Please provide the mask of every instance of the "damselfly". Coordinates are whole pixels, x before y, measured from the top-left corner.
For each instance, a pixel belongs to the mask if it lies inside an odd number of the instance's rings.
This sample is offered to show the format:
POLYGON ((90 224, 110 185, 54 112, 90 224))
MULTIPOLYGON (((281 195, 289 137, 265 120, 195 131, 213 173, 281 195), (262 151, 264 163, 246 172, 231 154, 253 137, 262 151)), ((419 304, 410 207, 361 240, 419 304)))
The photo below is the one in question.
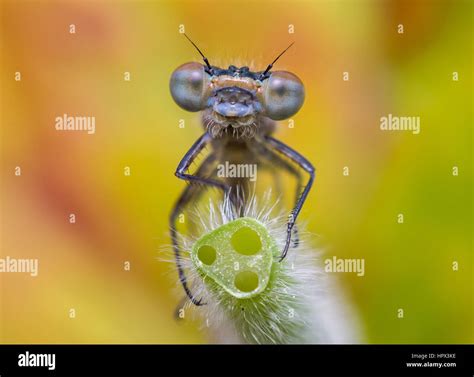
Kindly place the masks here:
MULTIPOLYGON (((195 62, 183 64, 173 72, 170 82, 170 91, 175 102, 183 109, 192 112, 202 112, 202 120, 205 131, 187 152, 177 167, 176 176, 191 183, 183 192, 177 201, 170 216, 170 229, 180 280, 189 299, 196 305, 202 305, 201 301, 194 297, 188 285, 184 270, 180 262, 180 248, 178 243, 177 218, 185 206, 195 198, 197 191, 203 187, 215 187, 228 196, 238 213, 243 204, 238 202, 244 197, 237 193, 246 187, 241 178, 210 178, 206 170, 217 162, 230 162, 235 163, 257 161, 265 159, 287 171, 301 181, 301 173, 287 162, 287 158, 308 173, 309 177, 302 191, 298 190, 293 208, 289 216, 286 229, 286 241, 280 257, 280 261, 284 259, 289 249, 296 220, 312 186, 315 176, 315 170, 311 163, 299 153, 271 136, 276 127, 275 121, 286 119, 296 114, 303 104, 305 95, 303 83, 295 74, 285 71, 272 71, 273 65, 291 46, 287 47, 265 70, 254 72, 245 66, 237 67, 232 65, 225 69, 211 65, 199 48, 185 35, 202 57, 205 65, 195 62), (208 144, 212 150, 193 175, 189 171, 189 167, 208 144)), ((297 239, 292 242, 297 245, 297 239)))

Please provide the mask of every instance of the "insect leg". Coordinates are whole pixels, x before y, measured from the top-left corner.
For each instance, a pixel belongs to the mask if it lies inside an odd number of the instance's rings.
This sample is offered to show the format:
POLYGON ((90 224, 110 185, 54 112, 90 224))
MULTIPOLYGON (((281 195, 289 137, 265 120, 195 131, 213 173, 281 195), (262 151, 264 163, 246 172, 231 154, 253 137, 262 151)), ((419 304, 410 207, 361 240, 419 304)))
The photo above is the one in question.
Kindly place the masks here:
POLYGON ((308 181, 291 212, 287 225, 287 236, 284 248, 280 257, 280 261, 284 259, 288 251, 291 240, 292 230, 295 224, 298 215, 309 193, 315 178, 315 169, 311 163, 303 156, 285 144, 267 135, 265 139, 270 146, 280 153, 289 158, 299 166, 305 170, 310 176, 308 181))
MULTIPOLYGON (((187 172, 190 165, 204 148, 211 138, 209 134, 204 133, 193 145, 183 158, 179 164, 175 174, 178 177, 192 183, 200 183, 205 185, 209 185, 223 189, 226 194, 228 190, 227 186, 220 182, 212 179, 199 176, 200 170, 207 167, 207 163, 214 160, 214 156, 210 155, 199 169, 196 175, 188 174, 187 172)), ((196 299, 191 292, 188 286, 186 276, 182 267, 179 246, 177 238, 176 220, 183 207, 193 198, 193 193, 195 189, 201 187, 194 185, 189 185, 183 192, 175 205, 170 216, 170 229, 178 271, 180 281, 187 295, 193 304, 198 306, 203 305, 201 301, 196 299)))
MULTIPOLYGON (((170 227, 170 232, 178 270, 179 279, 189 299, 197 306, 202 305, 200 300, 196 300, 194 296, 189 289, 185 273, 181 261, 179 244, 178 240, 177 223, 177 219, 179 215, 183 210, 183 208, 203 189, 198 185, 187 185, 176 202, 170 215, 169 223, 170 227)), ((201 167, 206 163, 205 161, 201 167)))
POLYGON ((176 170, 175 175, 179 178, 187 181, 191 183, 199 183, 205 185, 209 185, 223 190, 224 194, 227 194, 229 190, 228 186, 222 182, 212 179, 190 174, 187 173, 189 167, 211 139, 211 136, 206 132, 195 142, 180 162, 176 170))
MULTIPOLYGON (((267 148, 262 144, 262 154, 273 164, 277 165, 286 171, 292 176, 296 179, 296 185, 294 201, 294 207, 295 207, 300 197, 301 189, 303 185, 302 182, 302 176, 301 172, 297 169, 290 163, 276 153, 267 148)), ((298 247, 299 243, 299 237, 298 233, 297 224, 295 223, 293 230, 293 246, 294 248, 298 247)))

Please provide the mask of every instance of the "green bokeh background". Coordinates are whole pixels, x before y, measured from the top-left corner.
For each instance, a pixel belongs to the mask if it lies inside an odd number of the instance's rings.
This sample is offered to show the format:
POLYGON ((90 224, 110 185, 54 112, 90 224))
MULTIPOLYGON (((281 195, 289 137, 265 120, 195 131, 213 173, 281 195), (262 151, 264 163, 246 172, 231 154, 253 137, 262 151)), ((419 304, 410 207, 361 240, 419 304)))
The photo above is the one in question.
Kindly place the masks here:
POLYGON ((199 343, 207 340, 195 321, 176 322, 171 315, 182 294, 175 295, 176 274, 170 265, 157 260, 161 246, 170 243, 167 233, 168 213, 184 184, 172 175, 181 157, 202 132, 197 115, 184 112, 173 103, 167 87, 170 74, 180 64, 200 58, 178 31, 181 24, 215 64, 246 64, 260 70, 291 41, 297 42, 278 63, 278 68, 295 72, 305 84, 307 96, 304 107, 294 118, 294 128, 282 121, 276 136, 304 154, 318 168, 317 182, 301 216, 309 221, 309 230, 317 234, 313 242, 325 250, 326 257, 365 258, 365 277, 341 273, 337 277, 359 316, 365 343, 468 343, 473 341, 472 218, 472 2, 463 1, 346 1, 185 1, 89 2, 9 1, 1 3, 1 254, 17 258, 39 258, 39 276, 34 278, 24 274, 0 274, 1 341, 8 343, 199 343), (96 135, 55 132, 54 119, 64 113, 96 116, 96 135), (421 134, 379 131, 380 117, 389 114, 421 117, 421 134), (68 224, 69 213, 76 213, 77 224, 68 224), (123 176, 124 166, 131 166, 131 177, 123 176), (68 318, 69 308, 76 308, 76 319, 68 318), (131 82, 122 80, 125 70, 131 73, 131 82), (22 166, 21 178, 14 175, 15 166, 22 166), (131 261, 131 271, 123 271, 124 261, 131 261), (76 35, 69 34, 69 24, 76 24, 76 35), (397 214, 404 213, 404 224, 397 224, 397 214), (13 79, 17 70, 23 75, 20 83, 13 79), (404 308, 404 319, 397 318, 398 308, 404 308), (459 167, 459 176, 452 175, 453 165, 459 167), (350 81, 342 81, 344 71, 349 72, 350 81), (397 33, 398 24, 404 25, 404 34, 397 33), (344 166, 349 167, 350 176, 342 175, 344 166), (185 128, 178 128, 180 118, 185 120, 185 128), (459 72, 459 81, 453 81, 453 72, 459 72), (459 271, 453 271, 453 262, 458 261, 459 271), (294 34, 288 34, 289 25, 294 25, 294 34))

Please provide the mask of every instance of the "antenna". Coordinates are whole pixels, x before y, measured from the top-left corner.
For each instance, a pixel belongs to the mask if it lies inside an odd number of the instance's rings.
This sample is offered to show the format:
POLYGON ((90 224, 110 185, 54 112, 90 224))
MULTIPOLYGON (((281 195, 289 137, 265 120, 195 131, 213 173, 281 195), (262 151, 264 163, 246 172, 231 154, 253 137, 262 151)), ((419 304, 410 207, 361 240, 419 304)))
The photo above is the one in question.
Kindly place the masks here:
POLYGON ((265 77, 272 68, 274 63, 295 43, 293 41, 286 49, 282 51, 266 69, 260 76, 260 78, 265 78, 265 77))
POLYGON ((212 71, 212 66, 210 64, 208 60, 197 46, 185 33, 183 33, 184 35, 189 41, 196 49, 202 57, 209 71, 212 71))

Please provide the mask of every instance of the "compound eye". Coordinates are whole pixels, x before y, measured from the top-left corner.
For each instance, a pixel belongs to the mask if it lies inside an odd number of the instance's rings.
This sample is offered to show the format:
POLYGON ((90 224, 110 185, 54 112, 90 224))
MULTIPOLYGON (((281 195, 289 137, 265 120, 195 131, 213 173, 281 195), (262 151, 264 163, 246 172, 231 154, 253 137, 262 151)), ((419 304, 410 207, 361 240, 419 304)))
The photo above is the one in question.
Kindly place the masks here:
POLYGON ((277 71, 272 73, 270 77, 264 83, 263 88, 263 105, 267 116, 274 120, 282 120, 288 118, 296 113, 301 107, 304 101, 305 96, 303 83, 301 81, 297 76, 289 72, 283 71, 277 71))
POLYGON ((202 110, 205 108, 207 100, 207 95, 206 93, 209 86, 209 75, 204 70, 204 66, 198 63, 192 62, 181 65, 172 74, 170 81, 170 88, 171 94, 175 102, 182 108, 188 111, 194 112, 202 110))

